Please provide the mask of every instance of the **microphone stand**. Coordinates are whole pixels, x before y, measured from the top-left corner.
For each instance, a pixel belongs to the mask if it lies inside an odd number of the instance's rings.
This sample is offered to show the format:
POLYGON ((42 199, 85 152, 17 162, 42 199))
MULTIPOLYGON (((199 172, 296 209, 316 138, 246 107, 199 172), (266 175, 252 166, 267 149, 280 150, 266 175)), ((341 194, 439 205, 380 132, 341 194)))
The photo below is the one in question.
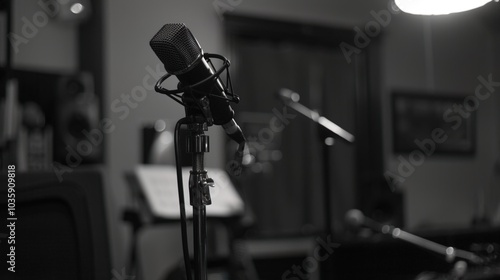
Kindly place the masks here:
MULTIPOLYGON (((286 94, 280 94, 283 98, 285 105, 291 108, 310 119, 319 125, 319 135, 322 141, 322 153, 323 175, 323 202, 325 230, 326 239, 331 232, 333 224, 332 222, 331 199, 331 193, 329 179, 330 181, 331 163, 329 155, 330 147, 333 146, 333 141, 328 141, 332 134, 340 137, 349 143, 353 143, 355 139, 353 135, 317 112, 312 110, 298 102, 299 98, 298 94, 287 89, 281 89, 280 92, 286 94)), ((327 276, 330 270, 322 269, 323 273, 327 276)), ((329 277, 324 277, 326 280, 332 277, 329 277)))
POLYGON ((470 263, 478 265, 483 263, 483 259, 475 254, 471 252, 464 250, 459 249, 449 246, 448 247, 405 231, 398 228, 387 225, 383 225, 381 229, 382 233, 391 235, 393 238, 402 240, 417 246, 442 255, 446 257, 446 261, 453 262, 456 258, 460 258, 469 261, 470 263))
POLYGON ((456 258, 460 258, 468 261, 473 264, 479 265, 484 263, 483 258, 471 252, 440 244, 435 242, 421 237, 388 224, 382 224, 366 216, 360 211, 356 209, 352 209, 346 213, 346 221, 351 225, 355 227, 359 227, 363 226, 384 234, 389 235, 396 239, 399 239, 419 247, 442 255, 446 257, 446 261, 451 262, 455 261, 456 258))
MULTIPOLYGON (((328 235, 332 229, 332 223, 331 206, 330 195, 329 174, 331 167, 331 162, 329 158, 329 149, 334 143, 327 140, 333 134, 338 136, 350 143, 354 142, 355 138, 353 135, 329 120, 325 117, 320 115, 317 111, 312 110, 291 98, 284 98, 285 105, 286 105, 310 119, 319 125, 320 136, 323 141, 322 149, 323 159, 322 158, 323 166, 323 181, 324 201, 325 229, 328 235)), ((292 93, 294 94, 299 95, 296 93, 292 93)))
POLYGON ((329 140, 331 133, 330 131, 326 130, 323 126, 319 125, 318 127, 320 140, 321 141, 322 149, 323 190, 324 225, 325 229, 327 235, 332 231, 332 227, 333 227, 331 206, 332 206, 331 200, 330 179, 330 173, 332 166, 330 156, 330 152, 335 142, 329 140))
MULTIPOLYGON (((208 126, 212 125, 213 121, 209 107, 207 98, 205 97, 199 100, 193 100, 188 93, 183 95, 183 101, 187 104, 186 108, 187 122, 189 133, 187 141, 187 152, 191 154, 192 160, 192 170, 190 171, 189 184, 190 203, 193 209, 193 230, 194 252, 194 262, 195 266, 194 271, 195 280, 207 280, 207 255, 206 246, 207 242, 206 211, 206 205, 211 205, 211 200, 209 188, 214 186, 214 181, 207 176, 207 172, 204 165, 204 153, 209 152, 209 137, 203 133, 208 130, 208 126)), ((192 273, 188 270, 187 273, 192 273)))
POLYGON ((190 132, 188 143, 188 153, 192 153, 192 169, 190 172, 189 184, 190 198, 190 203, 193 208, 193 223, 195 270, 195 280, 206 280, 207 276, 206 267, 207 263, 206 242, 207 231, 206 226, 206 205, 212 204, 209 190, 209 186, 213 186, 213 180, 207 177, 207 172, 204 168, 204 153, 209 151, 209 137, 203 133, 207 130, 207 123, 194 123, 188 125, 190 132))

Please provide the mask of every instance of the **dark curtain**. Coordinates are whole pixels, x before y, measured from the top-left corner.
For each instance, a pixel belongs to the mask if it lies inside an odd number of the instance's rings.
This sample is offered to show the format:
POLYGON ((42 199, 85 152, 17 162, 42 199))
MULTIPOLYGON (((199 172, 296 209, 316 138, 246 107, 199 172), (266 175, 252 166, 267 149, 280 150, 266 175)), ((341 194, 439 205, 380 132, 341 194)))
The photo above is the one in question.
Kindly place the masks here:
MULTIPOLYGON (((356 178, 355 165, 356 161, 355 146, 335 137, 335 144, 325 151, 323 142, 318 125, 285 105, 275 95, 280 88, 288 88, 300 94, 300 103, 315 110, 351 133, 356 134, 356 85, 358 70, 354 63, 348 63, 338 45, 310 43, 306 40, 289 40, 276 33, 276 38, 271 35, 264 38, 257 36, 230 36, 233 83, 236 92, 241 98, 241 103, 235 106, 237 113, 236 117, 245 132, 255 159, 239 179, 239 186, 256 218, 254 233, 264 235, 298 235, 311 234, 324 230, 325 219, 324 198, 324 178, 327 178, 327 184, 331 194, 330 198, 333 228, 337 231, 343 228, 342 217, 346 211, 354 206, 355 200, 356 178), (325 157, 330 161, 330 168, 324 171, 325 157)), ((336 36, 335 32, 327 34, 322 33, 321 36, 336 36)), ((295 38, 300 38, 300 33, 295 38)))

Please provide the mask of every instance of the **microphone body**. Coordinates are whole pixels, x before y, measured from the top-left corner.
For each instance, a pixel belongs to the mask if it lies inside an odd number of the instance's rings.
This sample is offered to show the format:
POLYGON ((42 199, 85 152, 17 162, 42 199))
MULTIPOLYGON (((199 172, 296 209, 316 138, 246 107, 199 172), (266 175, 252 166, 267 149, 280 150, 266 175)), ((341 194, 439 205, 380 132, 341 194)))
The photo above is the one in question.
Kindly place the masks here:
MULTIPOLYGON (((214 124, 219 125, 223 125, 231 121, 234 116, 234 112, 230 105, 220 80, 218 78, 215 80, 209 80, 192 88, 191 92, 195 98, 200 99, 208 95, 210 109, 212 113, 214 124), (211 95, 214 95, 218 97, 212 97, 211 95)), ((182 74, 178 74, 176 75, 182 87, 186 86, 193 85, 211 76, 213 72, 204 58, 201 56, 194 64, 190 70, 182 74)))
MULTIPOLYGON (((192 86, 202 81, 211 76, 214 72, 203 56, 203 51, 196 39, 190 31, 184 24, 179 23, 177 24, 165 24, 150 41, 150 46, 158 57, 163 63, 165 68, 168 73, 177 77, 180 83, 180 87, 192 86)), ((191 89, 183 95, 197 99, 209 98, 209 106, 214 124, 221 125, 230 138, 240 144, 245 143, 245 138, 240 128, 234 120, 234 112, 229 104, 224 87, 218 77, 189 88, 191 89)))

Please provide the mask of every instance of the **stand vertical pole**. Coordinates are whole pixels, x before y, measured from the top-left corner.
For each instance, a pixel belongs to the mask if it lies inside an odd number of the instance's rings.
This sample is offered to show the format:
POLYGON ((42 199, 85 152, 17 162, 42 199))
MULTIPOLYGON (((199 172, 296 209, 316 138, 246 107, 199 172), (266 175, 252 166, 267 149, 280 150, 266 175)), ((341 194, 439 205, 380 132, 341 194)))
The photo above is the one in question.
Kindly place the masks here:
MULTIPOLYGON (((331 137, 328 133, 323 127, 319 126, 319 138, 321 142, 322 148, 323 194, 324 225, 324 237, 326 241, 334 236, 332 207, 331 177, 332 167, 330 155, 331 150, 334 144, 335 143, 326 141, 331 137)), ((320 272, 321 279, 331 279, 332 273, 331 261, 328 260, 321 264, 320 272)))
POLYGON ((207 172, 204 167, 204 153, 209 151, 209 137, 203 133, 208 129, 207 123, 194 123, 189 125, 190 134, 188 140, 188 153, 192 153, 192 169, 190 173, 189 184, 190 198, 190 202, 193 208, 193 227, 194 249, 195 273, 195 280, 207 280, 207 255, 206 246, 207 242, 206 213, 206 205, 211 205, 211 199, 209 190, 209 186, 213 186, 213 180, 207 177, 207 172))

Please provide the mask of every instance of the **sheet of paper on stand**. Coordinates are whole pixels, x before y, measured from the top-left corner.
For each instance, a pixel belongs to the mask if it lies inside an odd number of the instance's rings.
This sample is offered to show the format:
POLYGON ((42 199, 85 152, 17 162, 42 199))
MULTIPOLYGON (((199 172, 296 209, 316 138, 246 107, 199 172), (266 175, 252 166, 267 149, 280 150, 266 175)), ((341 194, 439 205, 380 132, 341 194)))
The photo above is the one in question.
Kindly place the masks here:
MULTIPOLYGON (((179 219, 180 216, 176 170, 174 166, 153 166, 141 165, 136 168, 135 172, 141 188, 154 215, 169 219, 179 219)), ((235 189, 228 175, 224 170, 216 168, 206 168, 208 176, 215 181, 215 186, 210 189, 212 204, 207 206, 207 216, 212 217, 229 217, 243 212, 244 206, 241 198, 235 189)), ((189 202, 189 176, 190 166, 183 168, 183 186, 187 217, 192 217, 192 207, 189 202)))

